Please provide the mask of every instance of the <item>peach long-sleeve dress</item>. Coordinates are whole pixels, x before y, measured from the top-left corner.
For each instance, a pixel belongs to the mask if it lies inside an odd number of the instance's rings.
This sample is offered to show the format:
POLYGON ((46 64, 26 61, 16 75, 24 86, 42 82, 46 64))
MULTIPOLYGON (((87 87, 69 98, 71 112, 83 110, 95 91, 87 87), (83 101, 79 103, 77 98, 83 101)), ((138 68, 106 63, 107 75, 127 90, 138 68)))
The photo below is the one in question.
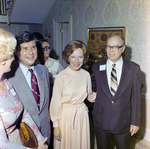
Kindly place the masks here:
POLYGON ((84 100, 87 98, 90 102, 94 102, 95 101, 96 93, 92 92, 91 85, 91 79, 89 73, 83 69, 78 70, 80 71, 75 71, 71 70, 69 66, 66 69, 59 73, 57 77, 56 78, 54 85, 52 98, 50 108, 50 113, 51 119, 53 122, 53 127, 60 127, 62 135, 62 137, 61 141, 56 141, 58 140, 54 139, 54 149, 90 149, 90 137, 89 124, 88 109, 84 103, 84 100))

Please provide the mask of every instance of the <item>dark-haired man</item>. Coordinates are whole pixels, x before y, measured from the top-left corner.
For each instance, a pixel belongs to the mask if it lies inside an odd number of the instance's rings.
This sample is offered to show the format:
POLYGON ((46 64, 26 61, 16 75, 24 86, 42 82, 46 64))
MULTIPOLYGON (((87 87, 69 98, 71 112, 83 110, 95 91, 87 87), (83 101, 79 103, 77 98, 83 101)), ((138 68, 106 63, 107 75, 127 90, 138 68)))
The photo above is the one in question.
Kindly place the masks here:
POLYGON ((50 87, 49 76, 47 68, 44 66, 39 64, 35 64, 35 60, 37 59, 37 50, 35 37, 29 32, 27 31, 23 31, 25 32, 21 32, 16 35, 17 43, 15 55, 17 56, 18 60, 13 66, 11 70, 12 71, 5 75, 7 76, 7 77, 14 87, 16 91, 24 106, 30 114, 44 137, 47 137, 48 145, 50 142, 50 136, 51 132, 50 125, 49 106, 49 101, 50 103, 49 96, 50 87))
POLYGON ((36 39, 36 41, 38 41, 44 39, 42 34, 38 33, 40 32, 35 32, 33 33, 32 33, 36 39))
POLYGON ((94 105, 93 116, 98 149, 109 149, 112 138, 115 142, 117 149, 130 149, 130 137, 138 131, 140 124, 140 90, 141 84, 140 67, 136 63, 126 60, 122 58, 122 54, 125 50, 124 39, 117 35, 111 35, 107 40, 106 50, 108 59, 94 64, 93 67, 93 74, 96 81, 93 81, 93 83, 97 89, 97 95, 96 100, 94 105))

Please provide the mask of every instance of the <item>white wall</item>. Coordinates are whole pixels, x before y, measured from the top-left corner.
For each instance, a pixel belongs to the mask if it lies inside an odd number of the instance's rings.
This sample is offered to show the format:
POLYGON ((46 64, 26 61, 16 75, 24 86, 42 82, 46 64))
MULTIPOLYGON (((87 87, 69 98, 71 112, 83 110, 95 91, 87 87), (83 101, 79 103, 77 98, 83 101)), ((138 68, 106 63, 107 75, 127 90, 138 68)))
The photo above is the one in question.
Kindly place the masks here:
POLYGON ((0 22, 0 28, 2 28, 10 32, 15 35, 19 32, 22 31, 29 31, 29 25, 17 24, 10 24, 9 26, 6 24, 1 24, 0 22))

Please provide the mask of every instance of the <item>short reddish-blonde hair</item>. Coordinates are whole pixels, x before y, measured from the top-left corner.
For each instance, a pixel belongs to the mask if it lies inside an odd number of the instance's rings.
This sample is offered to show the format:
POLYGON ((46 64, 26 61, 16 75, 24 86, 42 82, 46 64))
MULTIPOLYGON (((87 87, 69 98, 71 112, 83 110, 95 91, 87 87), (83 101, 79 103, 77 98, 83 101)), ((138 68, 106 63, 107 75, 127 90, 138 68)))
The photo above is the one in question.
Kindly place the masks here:
POLYGON ((62 56, 66 63, 69 64, 69 63, 68 59, 71 54, 76 50, 79 48, 81 48, 83 50, 84 56, 84 63, 86 63, 88 61, 89 55, 88 55, 86 46, 82 41, 78 40, 74 40, 72 41, 71 41, 66 45, 62 54, 62 56))

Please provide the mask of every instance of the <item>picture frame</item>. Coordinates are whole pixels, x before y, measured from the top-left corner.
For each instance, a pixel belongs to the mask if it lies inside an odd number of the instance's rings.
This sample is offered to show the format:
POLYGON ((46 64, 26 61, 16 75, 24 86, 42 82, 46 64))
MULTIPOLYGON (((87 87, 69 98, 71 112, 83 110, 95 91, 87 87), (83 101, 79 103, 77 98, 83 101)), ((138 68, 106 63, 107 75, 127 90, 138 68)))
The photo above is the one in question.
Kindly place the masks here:
POLYGON ((91 68, 93 64, 93 63, 101 61, 102 59, 106 59, 107 57, 106 53, 105 46, 107 42, 107 38, 112 34, 115 34, 120 35, 120 36, 125 38, 126 40, 126 27, 100 27, 96 28, 88 28, 87 31, 87 49, 89 53, 89 60, 87 65, 89 66, 88 71, 92 71, 89 69, 93 69, 91 68))

